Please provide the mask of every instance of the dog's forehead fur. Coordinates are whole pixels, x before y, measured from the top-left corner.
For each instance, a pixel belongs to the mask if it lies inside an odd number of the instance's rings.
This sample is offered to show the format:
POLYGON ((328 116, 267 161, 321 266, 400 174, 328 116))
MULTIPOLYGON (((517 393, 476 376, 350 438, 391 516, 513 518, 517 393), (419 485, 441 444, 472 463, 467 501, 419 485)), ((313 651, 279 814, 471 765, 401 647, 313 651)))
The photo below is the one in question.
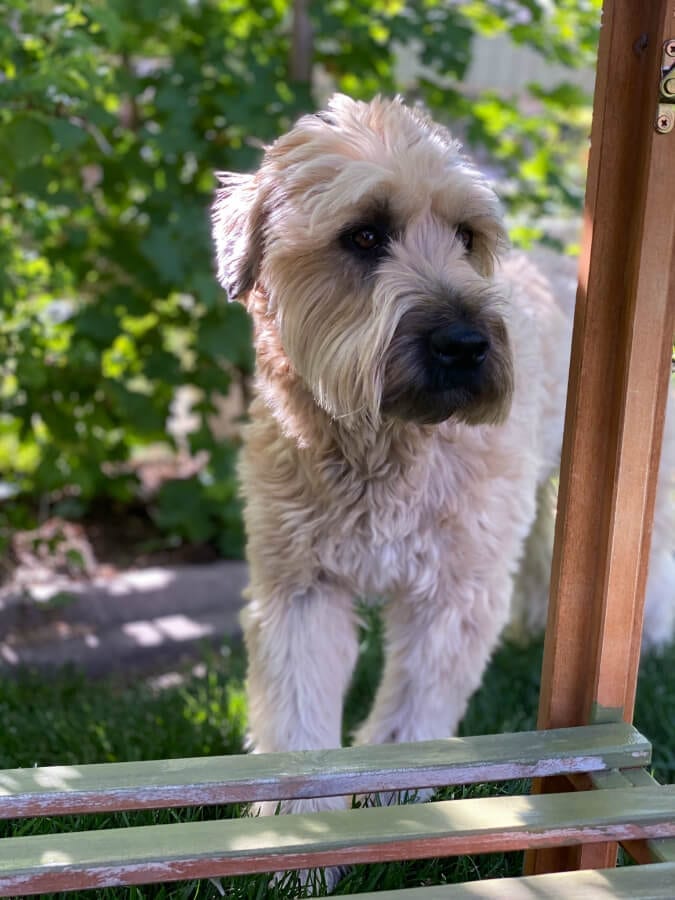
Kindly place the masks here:
POLYGON ((468 227, 474 233, 474 264, 484 275, 491 275, 494 256, 507 244, 498 199, 485 178, 462 153, 460 144, 441 126, 419 109, 407 107, 401 99, 376 98, 368 103, 335 94, 323 112, 302 117, 293 128, 268 147, 257 172, 250 175, 220 173, 221 188, 217 192, 212 214, 219 278, 231 299, 247 298, 272 247, 276 260, 329 249, 347 226, 383 223, 387 232, 402 238, 418 223, 433 221, 436 231, 448 232, 441 241, 449 247, 458 226, 468 227))
POLYGON ((268 150, 259 174, 262 183, 272 184, 270 208, 290 202, 305 216, 310 227, 329 221, 338 225, 359 213, 367 214, 371 208, 385 205, 395 222, 404 224, 425 213, 432 212, 453 227, 462 222, 480 228, 483 221, 493 220, 498 211, 498 202, 492 190, 461 152, 461 146, 448 132, 419 110, 405 106, 400 99, 389 100, 378 98, 366 104, 337 94, 330 102, 324 114, 303 116, 292 130, 278 139, 268 150))

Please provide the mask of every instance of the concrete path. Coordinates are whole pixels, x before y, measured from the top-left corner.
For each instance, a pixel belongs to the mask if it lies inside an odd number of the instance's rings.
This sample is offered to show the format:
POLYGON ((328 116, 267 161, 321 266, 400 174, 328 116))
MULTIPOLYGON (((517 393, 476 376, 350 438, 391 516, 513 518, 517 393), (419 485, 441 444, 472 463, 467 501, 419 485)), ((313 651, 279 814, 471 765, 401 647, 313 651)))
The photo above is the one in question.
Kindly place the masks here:
POLYGON ((52 575, 47 579, 38 572, 26 574, 0 590, 0 669, 6 672, 24 665, 48 669, 71 663, 95 676, 114 671, 155 669, 196 656, 204 642, 216 644, 226 636, 239 633, 238 615, 242 605, 241 593, 247 582, 247 570, 244 562, 220 561, 203 565, 162 566, 112 573, 89 580, 75 580, 52 575))

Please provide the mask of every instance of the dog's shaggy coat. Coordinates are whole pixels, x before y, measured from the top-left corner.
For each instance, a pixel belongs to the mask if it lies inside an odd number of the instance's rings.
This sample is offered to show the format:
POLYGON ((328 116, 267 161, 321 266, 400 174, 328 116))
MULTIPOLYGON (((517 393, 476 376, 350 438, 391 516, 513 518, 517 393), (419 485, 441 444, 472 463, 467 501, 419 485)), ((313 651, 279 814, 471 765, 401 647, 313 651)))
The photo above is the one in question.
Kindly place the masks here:
MULTIPOLYGON (((337 95, 323 114, 308 116, 266 150, 260 169, 251 176, 223 175, 213 214, 219 277, 230 298, 244 301, 253 319, 257 360, 256 385, 241 461, 251 583, 243 622, 249 658, 248 687, 251 743, 257 752, 339 747, 343 698, 357 657, 356 597, 385 597, 386 664, 372 711, 356 736, 358 742, 414 741, 453 734, 510 614, 513 584, 536 513, 537 488, 546 483, 559 461, 574 288, 567 274, 553 279, 565 288, 559 293, 525 256, 505 253, 506 238, 495 194, 446 130, 398 100, 361 103, 337 95)), ((337 806, 342 799, 285 802, 284 810, 337 806)), ((663 553, 664 577, 671 594, 674 582, 670 547, 663 553)), ((673 623, 656 618, 664 636, 673 623)))

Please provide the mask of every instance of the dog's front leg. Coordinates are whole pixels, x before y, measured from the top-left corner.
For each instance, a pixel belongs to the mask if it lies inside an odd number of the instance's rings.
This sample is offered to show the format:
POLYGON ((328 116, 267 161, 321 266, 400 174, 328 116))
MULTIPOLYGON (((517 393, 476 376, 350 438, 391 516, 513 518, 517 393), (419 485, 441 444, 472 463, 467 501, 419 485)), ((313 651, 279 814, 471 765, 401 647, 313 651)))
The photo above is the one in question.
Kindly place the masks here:
MULTIPOLYGON (((277 589, 270 597, 257 596, 248 605, 242 618, 248 654, 248 692, 250 739, 254 752, 269 752, 335 748, 341 746, 341 727, 343 700, 358 654, 356 619, 351 595, 339 588, 322 583, 304 591, 277 589)), ((310 800, 285 800, 280 806, 282 812, 306 812, 343 807, 346 801, 341 796, 310 800)), ((271 801, 257 805, 253 813, 273 814, 279 804, 271 801)))
MULTIPOLYGON (((502 587, 491 590, 469 581, 455 588, 454 593, 425 598, 409 597, 394 599, 385 608, 385 664, 382 678, 371 713, 355 736, 357 743, 410 742, 448 737, 454 733, 465 711, 468 700, 480 683, 485 668, 507 618, 510 596, 510 578, 506 575, 502 587)), ((422 801, 432 797, 433 789, 423 788, 418 791, 381 793, 375 797, 363 798, 366 804, 386 805, 408 799, 422 801)))
POLYGON ((479 580, 467 578, 464 583, 444 584, 442 579, 432 597, 411 596, 395 598, 385 608, 386 625, 385 640, 386 657, 384 671, 371 713, 356 735, 357 743, 407 742, 447 737, 454 733, 465 711, 468 700, 480 683, 485 668, 508 616, 512 578, 505 572, 504 577, 481 585, 479 580))

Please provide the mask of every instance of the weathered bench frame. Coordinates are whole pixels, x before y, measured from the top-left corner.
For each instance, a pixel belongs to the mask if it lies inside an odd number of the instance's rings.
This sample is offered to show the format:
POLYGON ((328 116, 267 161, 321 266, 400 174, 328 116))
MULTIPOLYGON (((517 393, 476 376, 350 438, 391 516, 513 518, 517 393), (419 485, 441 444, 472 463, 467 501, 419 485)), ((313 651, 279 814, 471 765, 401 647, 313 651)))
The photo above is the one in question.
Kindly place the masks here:
POLYGON ((365 792, 526 777, 538 778, 533 796, 505 796, 275 818, 197 822, 0 840, 0 896, 359 862, 527 848, 527 878, 362 895, 369 897, 589 897, 598 896, 672 898, 675 892, 675 786, 661 787, 649 776, 650 745, 632 726, 648 554, 675 318, 675 132, 655 129, 664 43, 675 36, 675 0, 606 0, 601 37, 556 536, 538 732, 393 746, 288 754, 11 770, 0 773, 0 817, 15 817, 194 805, 365 792), (615 870, 617 841, 643 866, 615 870))
MULTIPOLYGON (((316 796, 477 782, 551 775, 588 776, 599 779, 600 790, 537 796, 507 796, 259 819, 235 819, 123 828, 5 839, 0 860, 0 894, 29 893, 265 871, 278 869, 553 846, 619 839, 625 842, 675 836, 675 788, 658 788, 650 778, 634 784, 629 773, 643 773, 651 758, 651 746, 630 724, 610 723, 579 728, 339 750, 8 770, 0 773, 1 808, 5 818, 190 806, 303 796, 316 796)), ((653 839, 649 845, 655 859, 670 860, 653 839)))

